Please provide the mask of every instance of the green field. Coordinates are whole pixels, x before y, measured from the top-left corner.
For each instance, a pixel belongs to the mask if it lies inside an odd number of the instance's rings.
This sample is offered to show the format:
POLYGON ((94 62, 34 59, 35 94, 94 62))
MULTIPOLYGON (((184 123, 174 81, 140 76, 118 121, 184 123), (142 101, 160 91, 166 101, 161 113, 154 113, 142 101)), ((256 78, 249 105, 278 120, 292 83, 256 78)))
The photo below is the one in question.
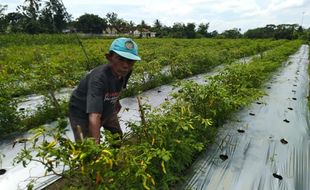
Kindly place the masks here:
MULTIPOLYGON (((1 97, 2 105, 11 105, 2 107, 0 115, 5 119, 1 119, 0 124, 0 130, 2 135, 12 132, 16 132, 17 128, 25 130, 53 120, 66 114, 66 105, 62 102, 58 102, 54 97, 55 93, 60 89, 65 87, 72 88, 76 85, 83 75, 91 69, 101 64, 105 64, 104 55, 107 52, 112 39, 82 38, 81 39, 74 35, 2 35, 0 38, 1 42, 0 51, 0 72, 1 97), (31 118, 24 118, 15 113, 15 107, 21 97, 31 94, 44 94, 47 98, 47 106, 43 106, 37 114, 31 118), (86 55, 83 51, 83 45, 86 55)), ((288 42, 287 40, 257 40, 239 39, 235 40, 219 39, 136 39, 138 44, 142 61, 136 64, 134 73, 130 80, 128 89, 123 94, 123 96, 131 96, 145 90, 199 73, 203 73, 220 64, 229 64, 237 59, 258 54, 288 42), (160 72, 165 66, 169 66, 170 71, 169 75, 160 72)))
MULTIPOLYGON (((206 145, 212 143, 218 128, 225 121, 235 112, 246 106, 264 94, 262 86, 282 64, 288 57, 298 50, 302 42, 298 41, 249 40, 245 39, 232 40, 216 39, 136 39, 143 61, 137 63, 129 87, 125 92, 124 96, 132 95, 163 84, 175 82, 180 79, 200 73, 208 72, 217 65, 225 65, 224 69, 216 76, 209 79, 209 84, 199 85, 192 82, 182 82, 178 84, 183 90, 173 96, 175 101, 169 102, 153 112, 148 106, 142 105, 142 114, 145 122, 140 123, 130 123, 129 127, 132 132, 129 138, 124 138, 121 149, 113 149, 105 143, 98 146, 94 145, 93 141, 87 140, 82 143, 75 143, 62 136, 63 128, 67 124, 62 121, 56 129, 49 130, 42 128, 37 129, 33 138, 29 140, 35 144, 20 154, 16 160, 26 164, 28 160, 32 160, 31 152, 37 152, 37 156, 41 158, 41 163, 45 165, 48 171, 53 171, 56 166, 61 163, 66 164, 69 168, 66 172, 61 174, 67 181, 66 185, 74 189, 169 189, 182 180, 184 170, 193 162, 195 157, 203 150, 206 145), (249 64, 235 63, 237 59, 256 55, 249 64), (53 137, 49 140, 45 140, 41 143, 36 144, 38 138, 43 135, 53 137), (169 74, 161 72, 165 66, 169 66, 169 74)), ((24 36, 20 36, 21 40, 16 40, 1 47, 1 73, 0 77, 1 91, 1 99, 0 126, 1 134, 8 134, 17 131, 28 129, 66 115, 66 102, 55 102, 50 97, 60 89, 64 87, 74 87, 82 76, 90 69, 105 62, 103 56, 112 40, 98 39, 81 39, 89 58, 89 63, 76 39, 71 36, 34 36, 29 40, 24 36), (42 94, 49 98, 38 114, 28 117, 22 117, 16 112, 15 106, 18 99, 28 94, 42 94), (47 40, 43 45, 41 42, 42 38, 47 40)), ((11 38, 2 35, 0 39, 11 38)), ((111 138, 107 137, 107 141, 111 142, 111 138)))

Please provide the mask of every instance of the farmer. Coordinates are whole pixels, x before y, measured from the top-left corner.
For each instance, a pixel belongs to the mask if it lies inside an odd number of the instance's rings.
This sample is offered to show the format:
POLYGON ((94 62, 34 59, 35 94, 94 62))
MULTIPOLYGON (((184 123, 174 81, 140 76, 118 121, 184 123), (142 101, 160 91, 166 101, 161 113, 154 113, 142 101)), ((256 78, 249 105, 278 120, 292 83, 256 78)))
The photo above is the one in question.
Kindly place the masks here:
POLYGON ((135 62, 142 59, 138 56, 138 45, 131 39, 122 37, 114 40, 111 45, 107 54, 104 54, 109 64, 104 64, 97 67, 90 71, 80 82, 73 92, 70 99, 69 106, 69 117, 75 140, 78 141, 86 137, 90 137, 94 139, 96 144, 100 144, 100 129, 102 126, 113 134, 117 133, 121 139, 122 137, 122 131, 119 123, 117 114, 121 108, 119 101, 120 93, 123 88, 125 88, 132 71, 135 62))

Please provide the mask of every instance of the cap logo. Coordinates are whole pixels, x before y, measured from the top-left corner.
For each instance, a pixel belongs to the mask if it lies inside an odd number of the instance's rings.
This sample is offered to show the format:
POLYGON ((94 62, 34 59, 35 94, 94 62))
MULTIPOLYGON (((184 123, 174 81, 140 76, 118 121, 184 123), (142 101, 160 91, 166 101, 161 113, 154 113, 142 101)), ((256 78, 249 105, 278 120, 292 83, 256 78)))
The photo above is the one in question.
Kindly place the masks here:
POLYGON ((132 41, 126 41, 125 43, 125 47, 130 50, 132 50, 134 47, 134 45, 132 41))

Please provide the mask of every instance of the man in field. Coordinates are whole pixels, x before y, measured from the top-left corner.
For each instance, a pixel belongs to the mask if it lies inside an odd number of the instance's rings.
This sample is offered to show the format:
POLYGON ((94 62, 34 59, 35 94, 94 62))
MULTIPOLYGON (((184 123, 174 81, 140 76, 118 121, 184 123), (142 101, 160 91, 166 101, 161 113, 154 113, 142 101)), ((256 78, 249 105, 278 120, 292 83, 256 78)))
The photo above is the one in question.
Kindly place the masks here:
POLYGON ((132 71, 132 69, 136 61, 140 61, 141 59, 138 55, 138 46, 131 38, 116 38, 111 45, 109 51, 105 56, 109 64, 100 65, 92 70, 82 79, 77 87, 72 93, 69 104, 69 117, 74 136, 76 141, 82 140, 85 137, 92 137, 98 145, 100 142, 100 129, 102 126, 107 130, 111 131, 112 134, 118 133, 122 138, 122 131, 118 119, 117 114, 120 110, 121 106, 119 102, 120 91, 125 88, 132 71))

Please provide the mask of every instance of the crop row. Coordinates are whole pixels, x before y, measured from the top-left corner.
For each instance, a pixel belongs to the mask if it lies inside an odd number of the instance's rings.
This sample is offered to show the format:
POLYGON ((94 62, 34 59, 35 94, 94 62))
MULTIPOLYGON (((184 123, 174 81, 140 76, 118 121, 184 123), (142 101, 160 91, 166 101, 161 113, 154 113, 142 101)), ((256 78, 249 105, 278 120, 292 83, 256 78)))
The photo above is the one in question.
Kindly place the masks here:
MULTIPOLYGON (((66 115, 66 104, 60 102, 55 98, 55 94, 61 87, 74 87, 83 75, 90 69, 105 62, 103 58, 112 40, 88 39, 84 39, 83 43, 88 56, 88 61, 78 43, 74 44, 70 44, 66 43, 62 44, 57 43, 46 45, 38 45, 37 43, 24 45, 13 45, 6 47, 0 48, 0 86, 1 90, 0 129, 2 135, 34 127, 47 122, 53 121, 58 117, 66 115), (41 107, 36 115, 29 117, 19 115, 16 111, 16 106, 19 99, 14 97, 18 97, 29 94, 43 94, 46 98, 46 104, 41 107)), ((171 82, 177 79, 183 78, 194 74, 206 72, 215 66, 221 64, 228 64, 239 58, 262 53, 281 44, 289 43, 286 41, 256 40, 221 40, 199 39, 192 40, 168 39, 136 39, 139 45, 141 57, 144 59, 135 65, 135 71, 123 96, 129 96, 154 87, 171 82), (161 72, 167 66, 169 74, 161 72)))
MULTIPOLYGON (((101 64, 105 63, 104 56, 112 40, 83 40, 84 47, 87 53, 88 60, 78 44, 62 44, 34 45, 15 45, 0 49, 0 61, 1 73, 0 84, 4 85, 4 89, 10 89, 11 96, 17 96, 36 93, 41 93, 51 88, 56 89, 75 86, 80 78, 89 70, 101 64), (53 81, 53 86, 45 84, 53 81), (38 85, 43 80, 42 84, 38 85)), ((140 49, 140 53, 143 60, 136 64, 135 73, 137 80, 143 80, 145 71, 150 74, 149 78, 156 78, 163 66, 170 65, 174 76, 180 78, 201 72, 204 72, 211 67, 218 64, 227 63, 239 58, 256 54, 276 46, 286 41, 254 40, 214 40, 202 39, 198 40, 162 39, 146 39, 141 40, 137 39, 140 49)))

